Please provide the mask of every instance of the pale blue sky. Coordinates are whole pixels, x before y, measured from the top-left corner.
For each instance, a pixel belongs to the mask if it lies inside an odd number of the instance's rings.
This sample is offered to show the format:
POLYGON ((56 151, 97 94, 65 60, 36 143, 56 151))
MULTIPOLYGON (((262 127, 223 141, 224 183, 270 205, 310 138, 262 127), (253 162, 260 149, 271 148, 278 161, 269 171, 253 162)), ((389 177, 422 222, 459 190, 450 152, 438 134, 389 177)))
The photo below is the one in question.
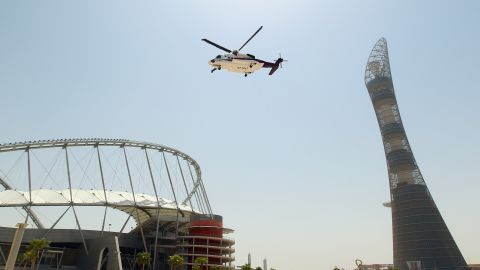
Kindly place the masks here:
POLYGON ((478 174, 480 125, 478 109, 480 64, 480 2, 476 1, 319 1, 209 1, 0 1, 0 143, 26 140, 81 137, 116 137, 155 142, 181 149, 196 159, 202 167, 206 186, 214 211, 224 216, 225 224, 235 229, 237 266, 244 263, 250 250, 255 267, 267 256, 270 266, 279 269, 330 269, 336 265, 351 270, 357 257, 368 263, 388 263, 392 261, 391 214, 381 203, 389 199, 387 172, 380 134, 363 78, 366 61, 373 45, 382 36, 387 38, 396 93, 405 127, 417 161, 440 210, 467 261, 479 264, 480 223, 479 180, 478 174), (219 50, 200 41, 205 37, 233 49, 239 47, 261 24, 265 28, 243 50, 265 60, 275 60, 280 52, 289 61, 272 77, 264 69, 248 77, 223 71, 211 74, 207 61, 218 54, 219 50))

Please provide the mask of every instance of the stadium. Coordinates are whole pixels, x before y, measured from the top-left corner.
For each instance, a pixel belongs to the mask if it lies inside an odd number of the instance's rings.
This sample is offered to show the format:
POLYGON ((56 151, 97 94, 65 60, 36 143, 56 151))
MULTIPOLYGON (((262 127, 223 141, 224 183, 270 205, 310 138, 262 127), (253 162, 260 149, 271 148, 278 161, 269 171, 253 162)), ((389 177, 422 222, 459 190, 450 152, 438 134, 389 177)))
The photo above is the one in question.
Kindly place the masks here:
POLYGON ((208 258, 207 268, 234 269, 234 240, 223 236, 234 231, 224 227, 222 217, 213 213, 202 178, 200 166, 192 157, 176 149, 157 144, 119 139, 64 139, 0 144, 0 269, 22 269, 30 264, 21 258, 32 240, 46 238, 50 243, 49 247, 42 250, 34 268, 41 269, 138 269, 136 254, 147 251, 152 257, 145 269, 169 269, 167 258, 176 253, 184 258, 182 269, 192 269, 198 256, 208 258), (23 224, 27 224, 19 247, 17 261, 9 260, 17 230, 23 224))

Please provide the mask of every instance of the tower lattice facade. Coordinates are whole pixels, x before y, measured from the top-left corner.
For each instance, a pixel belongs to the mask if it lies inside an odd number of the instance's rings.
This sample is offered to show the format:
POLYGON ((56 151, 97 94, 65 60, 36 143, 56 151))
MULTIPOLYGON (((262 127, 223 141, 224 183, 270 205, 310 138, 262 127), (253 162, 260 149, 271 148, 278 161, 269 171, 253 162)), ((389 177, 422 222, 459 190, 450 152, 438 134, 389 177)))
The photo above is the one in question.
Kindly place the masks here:
POLYGON ((467 265, 432 198, 415 160, 402 123, 395 95, 393 86, 386 40, 382 37, 375 45, 369 57, 365 74, 365 83, 372 101, 381 132, 387 163, 390 187, 393 234, 393 251, 394 265, 401 270, 416 269, 466 269, 467 265))

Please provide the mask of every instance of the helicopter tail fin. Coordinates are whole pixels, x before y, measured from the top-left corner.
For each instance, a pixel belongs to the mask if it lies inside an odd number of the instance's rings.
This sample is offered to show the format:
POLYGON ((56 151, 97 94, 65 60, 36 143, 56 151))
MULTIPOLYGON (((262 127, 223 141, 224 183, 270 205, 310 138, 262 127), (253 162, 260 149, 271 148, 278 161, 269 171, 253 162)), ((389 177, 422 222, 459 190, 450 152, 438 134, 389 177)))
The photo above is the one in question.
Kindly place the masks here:
POLYGON ((279 68, 281 64, 284 61, 281 57, 277 59, 270 71, 268 75, 273 75, 278 68, 279 68))

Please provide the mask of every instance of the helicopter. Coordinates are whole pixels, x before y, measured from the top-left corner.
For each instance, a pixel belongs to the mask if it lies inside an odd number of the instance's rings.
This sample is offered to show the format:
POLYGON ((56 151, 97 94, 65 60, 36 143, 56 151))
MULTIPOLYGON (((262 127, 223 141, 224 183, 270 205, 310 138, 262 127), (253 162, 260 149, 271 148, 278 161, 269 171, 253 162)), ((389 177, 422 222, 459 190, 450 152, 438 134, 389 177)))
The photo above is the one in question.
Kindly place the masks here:
POLYGON ((273 75, 275 72, 281 65, 284 60, 280 57, 274 62, 270 62, 258 59, 252 54, 243 54, 239 52, 247 45, 247 43, 251 40, 257 35, 260 30, 262 30, 263 26, 260 27, 239 49, 235 50, 230 50, 207 39, 203 39, 201 40, 224 51, 229 54, 219 55, 212 59, 207 63, 214 68, 210 71, 212 73, 217 70, 225 69, 231 72, 243 73, 245 77, 262 68, 270 68, 270 71, 268 75, 273 75))

